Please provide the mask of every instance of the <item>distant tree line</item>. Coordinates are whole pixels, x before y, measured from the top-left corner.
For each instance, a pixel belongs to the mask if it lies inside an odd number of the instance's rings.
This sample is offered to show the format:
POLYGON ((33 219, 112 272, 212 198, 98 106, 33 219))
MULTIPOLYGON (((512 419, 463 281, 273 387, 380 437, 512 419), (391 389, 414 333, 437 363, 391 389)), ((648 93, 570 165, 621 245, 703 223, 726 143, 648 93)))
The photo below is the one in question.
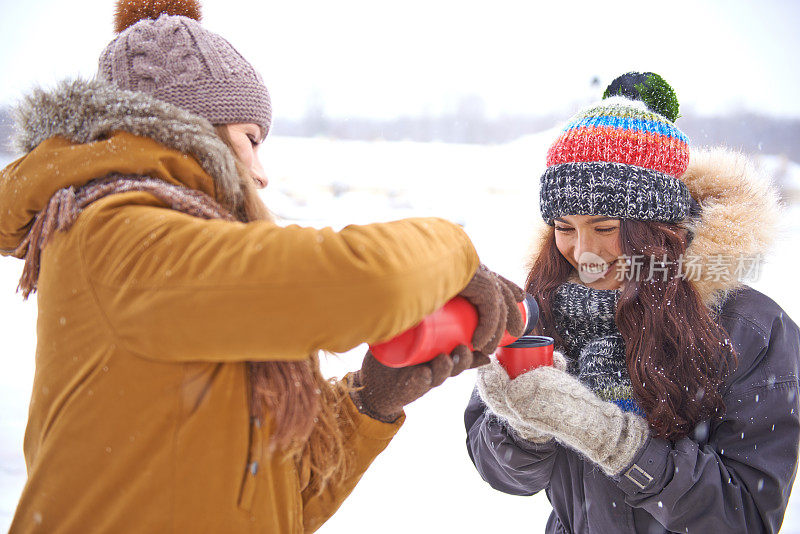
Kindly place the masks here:
MULTIPOLYGON (((407 140, 425 142, 436 141, 454 143, 483 144, 501 144, 557 126, 565 121, 565 117, 552 115, 542 116, 513 115, 489 117, 472 107, 459 108, 456 112, 434 116, 400 117, 392 119, 350 118, 332 118, 325 116, 320 108, 300 119, 276 118, 272 133, 277 135, 307 137, 321 136, 338 139, 363 140, 407 140)), ((771 117, 750 112, 741 112, 718 116, 704 116, 688 112, 679 117, 676 123, 689 138, 692 145, 705 146, 723 145, 753 154, 782 155, 800 164, 800 119, 771 117)))
POLYGON ((770 117, 749 112, 742 112, 723 116, 709 117, 693 115, 682 116, 675 122, 689 138, 691 144, 706 146, 722 145, 752 154, 782 155, 800 164, 800 119, 780 118, 770 117))
MULTIPOLYGON (((272 135, 311 137, 322 137, 351 140, 406 140, 422 142, 437 141, 451 143, 484 144, 502 144, 526 135, 536 133, 558 125, 565 117, 512 115, 488 118, 481 103, 465 99, 452 113, 388 119, 360 118, 327 118, 321 105, 309 107, 305 117, 295 119, 276 117, 272 135)), ((687 113, 678 119, 677 124, 687 135, 693 145, 723 145, 753 154, 783 155, 790 160, 800 163, 800 119, 777 118, 746 112, 710 117, 687 113)), ((0 151, 11 152, 9 143, 12 127, 11 115, 8 108, 0 108, 0 151)))

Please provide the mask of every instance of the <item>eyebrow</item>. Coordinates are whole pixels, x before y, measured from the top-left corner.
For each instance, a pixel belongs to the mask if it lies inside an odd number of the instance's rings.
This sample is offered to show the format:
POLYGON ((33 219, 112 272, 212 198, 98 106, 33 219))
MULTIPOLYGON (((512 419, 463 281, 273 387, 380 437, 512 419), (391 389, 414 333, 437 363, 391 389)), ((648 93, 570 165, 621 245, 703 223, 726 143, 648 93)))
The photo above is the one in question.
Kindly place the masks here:
MULTIPOLYGON (((615 217, 601 216, 600 217, 596 217, 589 220, 589 223, 592 224, 609 220, 617 220, 617 218, 615 217)), ((570 223, 562 218, 559 217, 554 219, 556 221, 561 222, 565 224, 570 224, 570 223)))

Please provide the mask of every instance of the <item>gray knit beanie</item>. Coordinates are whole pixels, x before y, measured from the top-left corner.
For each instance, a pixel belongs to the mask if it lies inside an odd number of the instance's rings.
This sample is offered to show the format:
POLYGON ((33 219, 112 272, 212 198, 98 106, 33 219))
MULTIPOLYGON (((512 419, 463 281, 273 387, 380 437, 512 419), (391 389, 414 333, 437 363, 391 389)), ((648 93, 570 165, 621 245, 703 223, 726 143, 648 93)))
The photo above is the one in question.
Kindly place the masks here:
POLYGON ((260 126, 264 138, 267 134, 271 124, 271 104, 269 95, 260 75, 225 39, 203 28, 199 23, 199 6, 195 2, 183 0, 120 0, 117 5, 116 24, 118 35, 105 49, 100 57, 97 77, 122 89, 147 93, 160 100, 180 107, 205 118, 213 124, 254 123, 260 126))

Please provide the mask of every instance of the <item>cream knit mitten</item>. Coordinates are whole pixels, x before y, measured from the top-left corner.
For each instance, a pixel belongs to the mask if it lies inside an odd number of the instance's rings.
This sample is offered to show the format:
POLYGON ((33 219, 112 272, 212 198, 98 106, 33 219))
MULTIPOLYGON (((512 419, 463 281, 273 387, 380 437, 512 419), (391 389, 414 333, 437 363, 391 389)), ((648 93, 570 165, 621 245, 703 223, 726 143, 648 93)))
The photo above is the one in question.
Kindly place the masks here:
POLYGON ((610 476, 617 476, 629 465, 644 445, 649 435, 649 425, 645 419, 633 413, 624 411, 614 403, 602 400, 574 377, 563 371, 550 367, 540 367, 518 377, 509 384, 507 398, 508 407, 522 420, 540 430, 551 434, 560 442, 581 453, 597 464, 610 476))
MULTIPOLYGON (((520 419, 508 405, 506 398, 510 380, 506 371, 495 358, 490 364, 479 368, 477 382, 478 393, 493 415, 505 421, 522 439, 536 443, 544 443, 550 441, 553 436, 539 430, 520 419)), ((566 360, 561 353, 554 351, 554 366, 562 370, 566 369, 566 360)))
POLYGON ((491 411, 501 417, 525 439, 542 443, 546 436, 552 436, 559 442, 579 452, 601 467, 608 476, 618 476, 633 460, 645 444, 649 434, 649 427, 646 419, 630 412, 625 412, 614 403, 602 400, 574 377, 554 366, 539 367, 511 380, 499 364, 495 361, 490 364, 479 371, 478 388, 480 395, 491 411))

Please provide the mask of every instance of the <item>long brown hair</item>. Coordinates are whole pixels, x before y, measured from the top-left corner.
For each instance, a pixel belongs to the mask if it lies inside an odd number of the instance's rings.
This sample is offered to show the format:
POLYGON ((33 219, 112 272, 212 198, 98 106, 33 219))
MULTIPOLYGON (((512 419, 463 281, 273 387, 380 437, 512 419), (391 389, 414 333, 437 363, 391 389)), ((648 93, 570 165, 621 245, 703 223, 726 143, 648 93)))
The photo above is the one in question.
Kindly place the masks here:
MULTIPOLYGON (((727 373, 736 366, 736 355, 726 332, 715 320, 714 313, 702 300, 688 277, 681 275, 680 261, 688 247, 686 230, 678 224, 622 219, 619 234, 622 253, 626 258, 646 257, 638 275, 626 277, 617 306, 615 322, 625 342, 627 367, 631 380, 634 398, 645 413, 655 437, 677 440, 688 435, 698 423, 723 414, 725 409, 720 390, 727 373), (651 272, 651 257, 664 264, 651 272)), ((550 303, 557 287, 568 280, 573 272, 572 266, 559 252, 555 242, 555 230, 551 227, 544 236, 540 254, 535 260, 528 274, 525 289, 539 301, 541 312, 537 332, 554 337, 557 346, 564 344, 556 329, 550 303)))
MULTIPOLYGON (((348 461, 343 449, 344 433, 338 416, 340 405, 347 390, 322 377, 318 356, 310 355, 308 359, 301 361, 265 361, 248 363, 248 373, 250 386, 250 408, 252 416, 262 421, 269 417, 271 430, 268 452, 277 454, 306 455, 311 463, 311 477, 310 486, 321 492, 329 482, 337 482, 346 476, 348 461)), ((217 125, 216 132, 231 150, 236 161, 244 201, 235 216, 242 222, 274 220, 269 211, 258 195, 249 171, 235 155, 232 142, 225 127, 217 125)))

